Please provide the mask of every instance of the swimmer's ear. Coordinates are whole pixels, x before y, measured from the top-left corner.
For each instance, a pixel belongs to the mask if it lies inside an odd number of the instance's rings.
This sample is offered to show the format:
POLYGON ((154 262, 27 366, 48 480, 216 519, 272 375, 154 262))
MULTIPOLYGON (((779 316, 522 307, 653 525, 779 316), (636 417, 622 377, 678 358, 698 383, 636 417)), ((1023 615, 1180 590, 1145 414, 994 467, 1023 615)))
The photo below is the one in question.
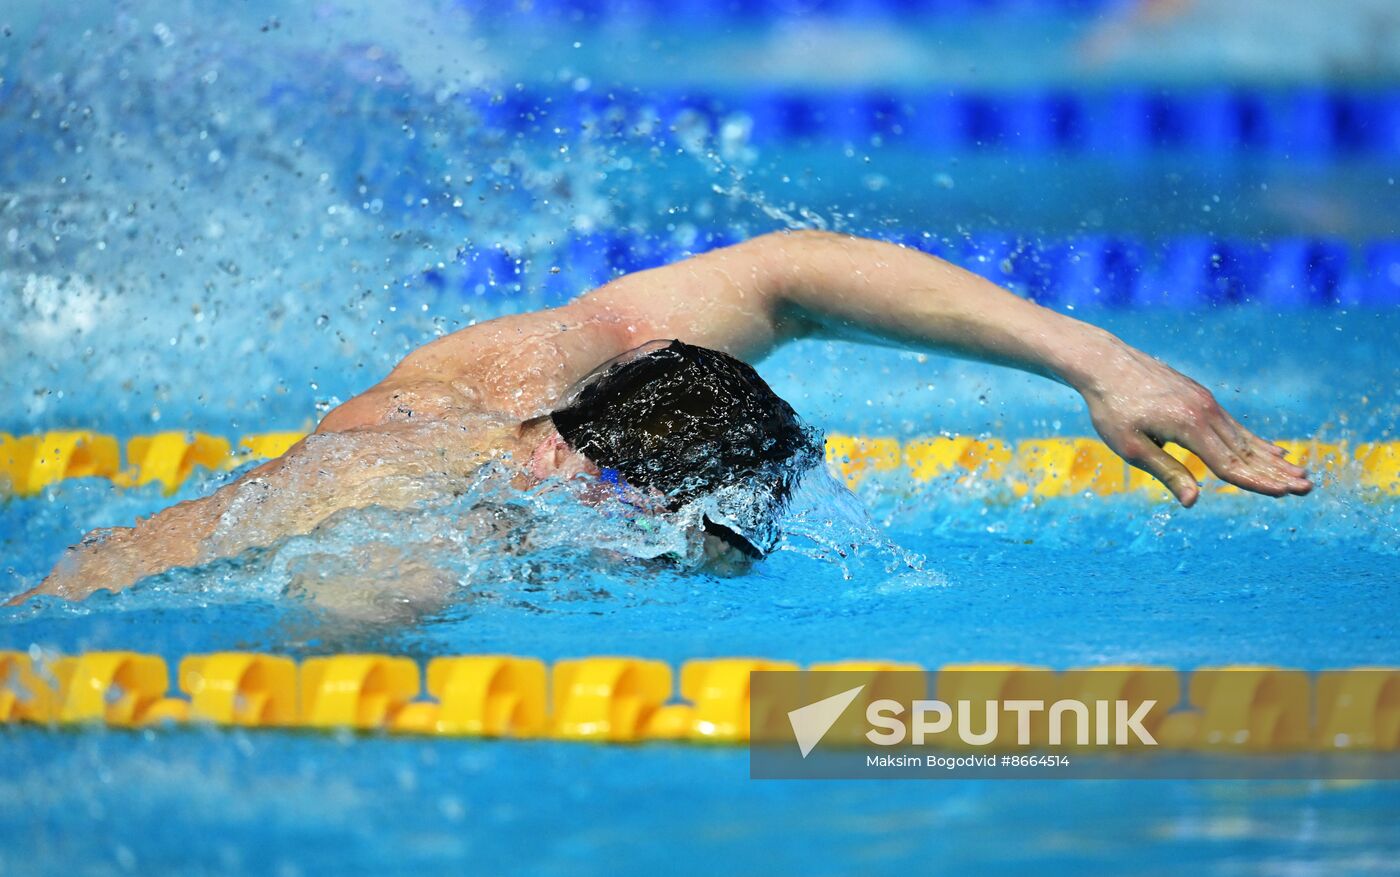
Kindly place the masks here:
POLYGON ((576 451, 556 432, 552 434, 536 447, 532 453, 527 468, 531 476, 541 480, 552 477, 569 478, 581 474, 597 477, 598 467, 584 455, 576 451))

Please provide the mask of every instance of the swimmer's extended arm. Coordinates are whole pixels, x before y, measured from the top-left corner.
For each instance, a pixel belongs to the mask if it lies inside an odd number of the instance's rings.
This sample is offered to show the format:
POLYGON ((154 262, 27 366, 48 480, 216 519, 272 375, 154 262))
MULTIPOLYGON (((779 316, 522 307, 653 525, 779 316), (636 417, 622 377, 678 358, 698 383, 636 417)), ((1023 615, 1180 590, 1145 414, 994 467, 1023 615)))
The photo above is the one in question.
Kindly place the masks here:
MULTIPOLYGON (((338 510, 379 505, 394 507, 408 505, 420 498, 411 484, 433 472, 452 470, 436 462, 441 450, 451 450, 466 470, 471 456, 430 431, 399 426, 303 440, 280 457, 258 466, 206 497, 180 502, 129 526, 95 530, 67 551, 40 585, 8 601, 11 606, 38 594, 81 600, 97 590, 121 591, 145 577, 174 568, 195 566, 218 558, 234 556, 249 548, 271 545, 288 536, 308 533, 338 510)), ((322 604, 313 584, 304 590, 322 604)), ((424 596, 416 587, 414 599, 424 596)))
POLYGON ((613 356, 656 338, 677 338, 755 361, 786 340, 808 334, 896 343, 998 363, 1045 375, 1081 392, 1095 426, 1106 443, 1129 462, 1158 478, 1188 507, 1200 493, 1187 468, 1160 447, 1170 440, 1194 452, 1221 478, 1244 489, 1275 496, 1306 493, 1312 487, 1303 470, 1283 460, 1282 452, 1245 429, 1202 386, 1100 329, 1029 302, 945 261, 896 245, 829 233, 805 231, 772 234, 667 266, 624 276, 561 307, 488 321, 441 338, 412 353, 382 383, 327 415, 318 432, 377 426, 387 421, 450 416, 450 409, 498 411, 523 419, 546 412, 568 386, 613 356))
POLYGON ((1245 489, 1273 496, 1307 493, 1311 486, 1304 471, 1283 459, 1282 451, 1241 426, 1204 387, 1105 331, 1034 304, 942 260, 892 244, 821 232, 776 233, 660 269, 628 275, 564 308, 628 328, 621 349, 658 337, 674 337, 755 359, 788 338, 813 333, 856 340, 882 340, 1007 365, 1053 378, 1078 390, 1085 399, 1095 428, 1114 451, 1163 482, 1184 506, 1193 505, 1200 490, 1187 468, 1160 447, 1169 440, 1194 452, 1222 479, 1245 489))

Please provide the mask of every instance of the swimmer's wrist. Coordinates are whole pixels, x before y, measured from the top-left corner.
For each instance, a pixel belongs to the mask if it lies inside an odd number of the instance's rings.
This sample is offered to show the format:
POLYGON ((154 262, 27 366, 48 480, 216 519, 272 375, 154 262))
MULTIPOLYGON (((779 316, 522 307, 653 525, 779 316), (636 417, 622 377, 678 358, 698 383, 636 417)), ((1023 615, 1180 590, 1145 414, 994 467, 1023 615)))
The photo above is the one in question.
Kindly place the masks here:
POLYGON ((1070 324, 1059 336, 1049 368, 1052 377, 1076 390, 1082 395, 1101 394, 1113 374, 1119 373, 1123 360, 1131 356, 1132 348, 1110 333, 1097 327, 1070 319, 1070 324))

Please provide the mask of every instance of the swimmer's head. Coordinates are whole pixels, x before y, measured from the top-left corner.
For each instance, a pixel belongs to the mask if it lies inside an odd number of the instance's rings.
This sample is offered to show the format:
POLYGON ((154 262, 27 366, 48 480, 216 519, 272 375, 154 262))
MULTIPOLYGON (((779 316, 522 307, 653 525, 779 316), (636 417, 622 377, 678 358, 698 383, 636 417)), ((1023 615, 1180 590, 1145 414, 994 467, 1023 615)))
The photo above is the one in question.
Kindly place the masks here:
POLYGON ((752 367, 724 353, 675 341, 653 341, 600 366, 575 386, 549 418, 565 443, 602 469, 613 471, 630 486, 651 490, 672 511, 698 500, 704 504, 704 530, 750 557, 759 557, 771 547, 773 522, 788 497, 798 474, 821 460, 820 438, 803 425, 790 405, 775 394, 752 367))

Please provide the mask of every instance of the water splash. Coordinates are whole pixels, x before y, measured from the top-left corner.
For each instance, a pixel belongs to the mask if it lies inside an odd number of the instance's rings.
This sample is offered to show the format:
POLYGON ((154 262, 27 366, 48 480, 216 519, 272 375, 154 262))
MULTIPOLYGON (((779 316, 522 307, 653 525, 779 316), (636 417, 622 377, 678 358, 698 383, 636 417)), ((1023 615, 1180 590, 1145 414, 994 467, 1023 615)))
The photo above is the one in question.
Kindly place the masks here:
MULTIPOLYGON (((458 617, 494 602, 545 610, 581 600, 609 612, 622 605, 614 595, 682 588, 727 572, 708 551, 700 522, 709 509, 702 498, 668 514, 644 513, 585 479, 551 480, 524 491, 512 484, 513 468, 490 462, 464 478, 423 471, 409 458, 396 465, 392 476, 364 483, 361 499, 382 501, 332 511, 294 535, 272 535, 292 527, 282 513, 294 507, 311 521, 321 515, 317 481, 326 470, 326 455, 344 453, 340 437, 326 437, 325 450, 310 453, 276 493, 257 490, 257 479, 243 480, 229 501, 204 551, 234 555, 150 576, 118 596, 102 592, 83 605, 40 598, 23 614, 87 614, 94 611, 167 609, 253 601, 296 605, 341 627, 399 625, 437 616, 458 617)), ((819 466, 803 474, 778 528, 783 534, 776 551, 807 559, 813 580, 837 580, 925 573, 923 559, 896 546, 867 516, 858 500, 819 466)), ((356 476, 341 474, 335 479, 341 491, 355 491, 356 476)))

